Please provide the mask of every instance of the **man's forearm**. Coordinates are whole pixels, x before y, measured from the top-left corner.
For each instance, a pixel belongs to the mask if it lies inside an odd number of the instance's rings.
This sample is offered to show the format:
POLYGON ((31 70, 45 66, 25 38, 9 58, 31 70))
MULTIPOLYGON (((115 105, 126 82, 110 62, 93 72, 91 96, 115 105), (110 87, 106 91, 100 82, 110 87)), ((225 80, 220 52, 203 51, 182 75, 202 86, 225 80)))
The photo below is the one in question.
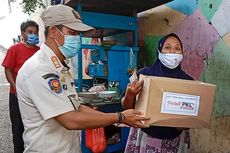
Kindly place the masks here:
POLYGON ((87 106, 81 105, 80 105, 78 109, 80 110, 78 111, 85 112, 98 114, 102 114, 102 112, 98 111, 87 106))
POLYGON ((15 87, 15 82, 13 76, 13 71, 12 73, 13 70, 9 68, 5 68, 5 75, 7 80, 10 84, 11 86, 15 87))
POLYGON ((104 113, 93 110, 90 110, 92 111, 82 108, 81 107, 78 111, 74 111, 68 112, 62 115, 55 117, 55 119, 67 129, 72 130, 76 129, 91 128, 104 127, 112 124, 118 122, 118 117, 117 113, 104 113))

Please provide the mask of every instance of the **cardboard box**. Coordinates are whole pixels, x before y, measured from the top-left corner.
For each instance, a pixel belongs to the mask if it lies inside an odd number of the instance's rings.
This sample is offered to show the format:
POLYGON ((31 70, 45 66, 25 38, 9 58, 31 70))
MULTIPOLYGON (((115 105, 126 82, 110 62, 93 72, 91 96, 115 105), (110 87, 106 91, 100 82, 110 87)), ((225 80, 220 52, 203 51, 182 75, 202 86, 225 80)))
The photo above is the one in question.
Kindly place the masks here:
POLYGON ((144 80, 143 90, 137 98, 135 109, 139 110, 144 113, 144 115, 152 118, 145 123, 158 126, 183 127, 194 128, 209 127, 211 117, 216 86, 212 84, 205 83, 198 81, 185 80, 162 77, 146 76, 140 75, 140 80, 144 80))

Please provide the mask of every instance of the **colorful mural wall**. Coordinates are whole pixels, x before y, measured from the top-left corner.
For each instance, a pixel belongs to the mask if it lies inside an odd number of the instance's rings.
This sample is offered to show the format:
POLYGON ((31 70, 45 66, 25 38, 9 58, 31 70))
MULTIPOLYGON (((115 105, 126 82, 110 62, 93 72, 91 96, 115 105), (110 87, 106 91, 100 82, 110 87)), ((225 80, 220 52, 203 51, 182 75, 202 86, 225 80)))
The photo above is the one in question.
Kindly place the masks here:
POLYGON ((183 42, 185 56, 182 65, 183 69, 195 79, 211 83, 217 83, 218 90, 217 91, 217 95, 221 94, 221 98, 217 96, 214 111, 217 117, 230 115, 230 98, 227 94, 230 90, 230 77, 229 73, 225 71, 224 67, 230 66, 230 61, 228 57, 230 56, 230 15, 230 1, 226 0, 198 0, 200 1, 192 0, 175 0, 162 6, 148 10, 139 14, 139 27, 140 31, 139 42, 143 42, 141 48, 139 59, 139 67, 151 65, 156 60, 156 48, 158 41, 162 35, 173 32, 179 35, 183 42), (224 58, 219 57, 215 58, 216 53, 218 57, 218 52, 225 53, 224 58), (217 69, 218 73, 212 77, 210 76, 216 71, 213 67, 221 67, 217 69), (227 46, 221 48, 217 45, 222 42, 227 46), (221 84, 226 84, 226 88, 221 84), (219 64, 214 66, 212 63, 219 64), (218 58, 220 62, 216 62, 218 58), (208 62, 214 60, 215 62, 208 62), (225 91, 226 95, 222 92, 225 91), (204 72, 207 75, 203 75, 204 72))
POLYGON ((138 59, 139 63, 139 67, 147 66, 153 64, 156 58, 156 49, 158 41, 165 34, 173 32, 179 35, 182 40, 184 48, 184 58, 182 64, 182 68, 195 79, 210 83, 217 85, 217 89, 213 112, 213 116, 210 130, 200 129, 202 130, 193 130, 194 152, 230 152, 230 103, 230 54, 230 0, 174 0, 174 1, 138 14, 139 28, 139 42, 140 50, 138 59), (216 144, 210 145, 210 140, 218 140, 221 144, 219 148, 216 144), (222 130, 228 133, 224 135, 224 139, 218 137, 223 134, 222 130), (203 141, 200 137, 204 135, 205 139, 203 141), (210 139, 206 139, 208 135, 210 139), (208 144, 201 144, 204 142, 208 144))

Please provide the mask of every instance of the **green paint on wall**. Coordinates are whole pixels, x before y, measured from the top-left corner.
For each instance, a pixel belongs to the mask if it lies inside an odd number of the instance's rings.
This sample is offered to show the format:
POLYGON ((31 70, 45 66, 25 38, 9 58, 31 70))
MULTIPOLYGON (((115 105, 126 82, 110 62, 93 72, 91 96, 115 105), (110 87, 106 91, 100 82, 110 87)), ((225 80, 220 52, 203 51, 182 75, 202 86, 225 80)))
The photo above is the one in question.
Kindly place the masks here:
POLYGON ((211 20, 213 16, 217 10, 219 6, 222 1, 223 0, 198 0, 198 6, 204 15, 207 19, 208 21, 212 21, 211 20))
POLYGON ((144 47, 140 47, 140 50, 138 56, 138 68, 142 68, 143 67, 152 65, 156 60, 157 57, 156 56, 158 43, 161 37, 162 36, 145 36, 144 39, 144 47))
POLYGON ((220 39, 220 40, 214 49, 214 51, 212 55, 206 62, 206 66, 204 71, 201 77, 201 79, 205 82, 211 83, 216 85, 217 87, 214 106, 214 113, 216 117, 226 116, 230 115, 230 95, 229 97, 230 91, 230 73, 229 69, 230 65, 230 49, 227 45, 223 40, 224 39, 220 39))

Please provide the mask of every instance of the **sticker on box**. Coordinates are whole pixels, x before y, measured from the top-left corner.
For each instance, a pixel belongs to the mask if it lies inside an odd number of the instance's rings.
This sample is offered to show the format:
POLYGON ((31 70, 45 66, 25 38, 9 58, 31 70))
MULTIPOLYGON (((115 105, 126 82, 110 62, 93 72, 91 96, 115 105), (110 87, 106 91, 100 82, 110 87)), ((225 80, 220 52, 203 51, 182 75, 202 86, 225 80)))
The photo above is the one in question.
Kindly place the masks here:
POLYGON ((181 115, 198 116, 199 107, 200 101, 200 96, 194 95, 184 94, 168 92, 163 92, 163 96, 161 109, 161 113, 174 114, 181 115))

